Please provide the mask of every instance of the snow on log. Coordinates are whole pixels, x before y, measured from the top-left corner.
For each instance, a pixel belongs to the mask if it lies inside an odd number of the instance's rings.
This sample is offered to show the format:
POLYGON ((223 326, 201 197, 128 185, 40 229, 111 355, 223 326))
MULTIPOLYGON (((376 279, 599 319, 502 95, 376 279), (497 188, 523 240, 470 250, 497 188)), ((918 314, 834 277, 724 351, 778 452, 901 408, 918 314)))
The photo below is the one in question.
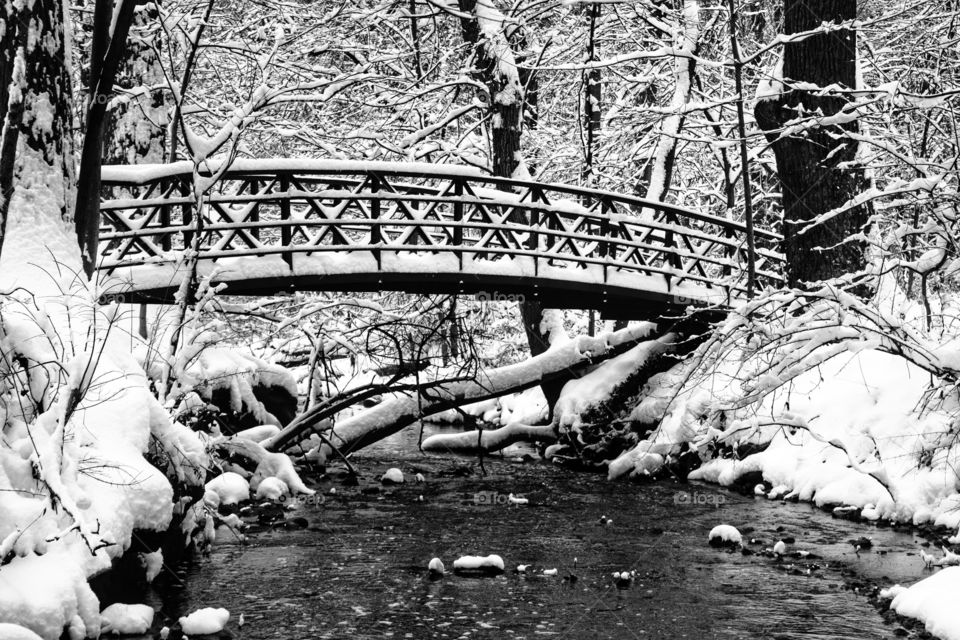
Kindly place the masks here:
POLYGON ((553 425, 534 426, 518 423, 512 423, 503 427, 490 430, 473 430, 461 433, 441 434, 435 434, 425 439, 422 444, 423 451, 446 451, 462 453, 469 453, 478 451, 489 452, 498 451, 514 443, 522 441, 553 442, 558 438, 553 425))
MULTIPOLYGON (((475 402, 535 386, 546 380, 568 373, 573 369, 613 357, 650 335, 655 326, 649 322, 612 332, 603 333, 595 337, 583 336, 555 346, 548 351, 519 363, 508 365, 479 374, 475 379, 429 387, 429 393, 404 392, 395 394, 392 398, 340 422, 333 430, 329 440, 344 454, 362 448, 394 433, 424 416, 464 404, 475 402)), ((295 420, 278 435, 262 443, 268 450, 284 449, 311 432, 313 423, 300 423, 295 420)), ((328 443, 321 447, 320 458, 325 459, 333 452, 328 443)))

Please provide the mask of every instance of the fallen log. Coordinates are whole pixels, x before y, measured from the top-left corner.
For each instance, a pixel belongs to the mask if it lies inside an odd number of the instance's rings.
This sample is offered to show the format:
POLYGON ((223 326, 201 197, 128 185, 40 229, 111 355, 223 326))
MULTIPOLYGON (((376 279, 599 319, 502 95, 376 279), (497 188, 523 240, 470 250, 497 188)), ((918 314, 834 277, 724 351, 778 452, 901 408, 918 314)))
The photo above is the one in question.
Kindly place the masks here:
POLYGON ((474 453, 481 451, 488 453, 501 450, 510 445, 520 441, 533 442, 555 442, 558 436, 554 425, 530 425, 514 422, 499 428, 487 430, 473 430, 459 433, 437 434, 430 436, 423 441, 422 448, 426 451, 444 451, 458 453, 474 453))
MULTIPOLYGON (((523 390, 561 376, 571 376, 577 371, 619 355, 650 336, 657 327, 652 323, 643 323, 594 337, 582 336, 558 345, 539 355, 518 363, 479 373, 475 378, 470 380, 421 385, 413 390, 398 392, 374 407, 339 422, 326 434, 328 441, 321 445, 319 459, 326 459, 333 453, 345 455, 374 443, 429 415, 455 407, 523 390)), ((281 451, 303 440, 316 430, 323 429, 331 416, 318 412, 309 419, 299 418, 262 444, 269 450, 281 451)))

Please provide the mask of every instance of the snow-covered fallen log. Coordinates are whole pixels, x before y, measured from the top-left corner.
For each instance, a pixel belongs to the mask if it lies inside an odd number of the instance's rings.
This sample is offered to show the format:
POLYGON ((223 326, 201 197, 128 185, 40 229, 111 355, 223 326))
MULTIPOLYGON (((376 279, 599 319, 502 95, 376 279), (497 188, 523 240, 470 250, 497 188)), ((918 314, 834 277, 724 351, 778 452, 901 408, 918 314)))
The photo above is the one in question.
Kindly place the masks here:
MULTIPOLYGON (((458 406, 522 390, 562 375, 570 375, 572 371, 617 356, 649 336, 656 327, 652 324, 646 323, 593 337, 585 336, 557 345, 544 353, 521 362, 484 372, 470 380, 420 386, 417 390, 399 392, 374 407, 343 420, 334 427, 320 450, 320 458, 325 459, 336 449, 343 454, 360 449, 384 438, 425 416, 458 406)), ((318 425, 321 420, 305 422, 296 420, 279 434, 262 443, 269 450, 282 450, 307 437, 318 425)))
POLYGON ((426 451, 447 451, 461 453, 471 453, 479 451, 488 452, 498 451, 512 444, 522 441, 549 442, 557 441, 557 434, 553 425, 528 425, 520 423, 512 423, 502 427, 490 430, 473 430, 461 433, 443 434, 435 434, 425 439, 422 444, 422 448, 426 451))

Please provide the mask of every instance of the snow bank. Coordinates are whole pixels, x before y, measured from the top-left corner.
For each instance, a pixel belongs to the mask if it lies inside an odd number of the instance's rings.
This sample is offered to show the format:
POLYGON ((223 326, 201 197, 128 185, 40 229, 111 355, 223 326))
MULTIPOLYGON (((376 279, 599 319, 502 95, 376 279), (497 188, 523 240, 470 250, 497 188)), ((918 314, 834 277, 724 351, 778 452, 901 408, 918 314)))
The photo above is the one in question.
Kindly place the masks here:
MULTIPOLYGON (((867 348, 826 361, 768 395, 761 403, 723 413, 724 422, 717 422, 717 408, 734 404, 743 387, 731 372, 750 365, 735 361, 697 382, 674 399, 671 395, 688 372, 684 364, 650 382, 653 388, 633 411, 633 418, 645 421, 666 411, 661 424, 648 438, 608 463, 608 477, 654 473, 686 444, 700 454, 704 464, 690 474, 688 478, 731 486, 747 476, 758 474, 777 490, 770 497, 790 497, 824 506, 845 505, 868 509, 871 517, 916 523, 933 522, 952 527, 959 526, 960 483, 954 469, 960 461, 960 448, 946 439, 952 422, 949 401, 941 410, 934 407, 922 414, 917 412, 930 383, 930 375, 899 357, 867 348), (717 447, 754 453, 733 457, 715 457, 717 447)), ((756 377, 746 384, 768 384, 756 377)))
POLYGON ((960 598, 960 567, 950 567, 941 570, 907 588, 897 586, 888 591, 888 595, 894 595, 889 607, 901 615, 917 619, 925 624, 926 631, 943 640, 960 640, 960 619, 956 614, 956 604, 960 598))
POLYGON ((9 623, 0 623, 0 638, 7 640, 44 640, 32 631, 21 626, 9 623))
POLYGON ((167 477, 144 458, 150 449, 168 462, 170 475, 189 482, 198 479, 190 464, 202 469, 207 461, 201 447, 194 449, 192 439, 173 423, 150 392, 144 372, 130 354, 129 339, 107 328, 117 321, 116 308, 97 305, 97 290, 82 284, 60 285, 52 296, 1 297, 0 362, 0 414, 6 424, 0 454, 0 547, 14 556, 0 571, 0 621, 21 624, 45 638, 59 638, 65 628, 74 636, 96 635, 100 626, 99 607, 86 579, 105 571, 130 547, 134 530, 166 530, 173 515, 173 490, 167 477), (14 377, 7 368, 13 362, 27 362, 30 374, 14 377), (5 401, 15 394, 21 398, 16 402, 5 401))

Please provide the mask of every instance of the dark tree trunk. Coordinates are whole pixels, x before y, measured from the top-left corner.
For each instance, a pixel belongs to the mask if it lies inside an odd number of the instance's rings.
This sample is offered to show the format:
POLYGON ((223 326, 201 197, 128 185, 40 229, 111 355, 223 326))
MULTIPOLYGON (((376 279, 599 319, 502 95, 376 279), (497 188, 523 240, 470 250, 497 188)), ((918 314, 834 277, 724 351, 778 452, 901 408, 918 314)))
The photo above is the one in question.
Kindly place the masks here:
MULTIPOLYGON (((842 133, 857 131, 857 122, 806 129, 803 135, 780 135, 780 129, 788 122, 806 114, 820 112, 825 116, 836 115, 849 102, 845 96, 819 95, 810 91, 788 89, 792 83, 801 82, 823 87, 835 84, 852 89, 856 84, 856 32, 851 29, 840 29, 784 45, 783 73, 786 91, 776 98, 758 102, 755 111, 756 121, 766 133, 775 154, 782 193, 783 219, 783 250, 786 256, 788 283, 793 286, 836 277, 863 268, 865 259, 864 242, 843 242, 846 238, 861 231, 869 216, 866 207, 855 207, 802 233, 798 233, 806 224, 851 199, 858 191, 862 178, 860 171, 842 167, 856 158, 857 144, 842 137, 842 133)), ((856 19, 856 0, 784 0, 784 31, 787 35, 817 28, 824 22, 835 23, 856 19)))
POLYGON ((128 164, 163 163, 166 155, 166 136, 168 125, 169 113, 173 106, 172 96, 162 88, 165 78, 159 56, 160 44, 155 25, 160 16, 155 4, 149 4, 137 9, 121 65, 118 71, 114 86, 129 90, 143 88, 145 93, 110 109, 105 122, 103 164, 128 164))
MULTIPOLYGON (((521 135, 525 111, 529 117, 536 117, 535 101, 526 100, 523 84, 529 84, 530 78, 513 78, 502 72, 497 55, 498 46, 508 46, 508 33, 498 34, 499 42, 491 42, 489 35, 484 33, 476 14, 477 0, 459 0, 459 9, 464 15, 460 20, 464 41, 474 46, 473 59, 475 75, 486 86, 489 95, 488 114, 490 125, 492 153, 491 163, 493 175, 510 178, 517 169, 521 155, 521 135)), ((549 349, 548 336, 541 331, 543 308, 539 300, 525 299, 519 306, 531 355, 536 356, 549 349)), ((565 380, 552 380, 541 385, 551 411, 557 400, 565 380)), ((516 213, 522 219, 514 221, 524 222, 521 211, 516 213)), ((522 34, 517 34, 515 38, 523 40, 522 34)))
MULTIPOLYGON (((602 85, 601 72, 599 68, 588 69, 584 74, 584 116, 585 142, 584 165, 582 176, 584 183, 590 186, 594 186, 595 180, 595 160, 597 141, 601 129, 602 109, 602 85)), ((598 58, 596 43, 596 34, 597 24, 601 9, 601 4, 592 4, 589 8, 589 20, 587 54, 587 62, 596 62, 598 58)))
POLYGON ((5 27, 0 38, 0 114, 4 118, 0 144, 0 248, 10 229, 7 224, 11 214, 11 204, 17 204, 17 191, 22 185, 34 188, 48 189, 53 199, 41 205, 31 204, 30 214, 54 213, 44 207, 51 206, 58 208, 60 219, 70 223, 72 210, 73 167, 70 120, 71 78, 64 60, 70 58, 65 49, 63 15, 63 4, 58 0, 37 0, 32 3, 6 3, 0 12, 5 27))
POLYGON ((107 119, 107 102, 112 92, 114 80, 123 57, 129 29, 132 22, 135 2, 123 2, 117 15, 112 36, 104 30, 110 27, 109 19, 104 26, 101 16, 104 11, 109 18, 113 11, 113 2, 109 0, 97 0, 94 13, 94 29, 89 84, 89 100, 85 116, 85 126, 77 188, 76 209, 74 219, 76 233, 81 250, 84 270, 88 276, 93 274, 99 241, 100 172, 107 119))

